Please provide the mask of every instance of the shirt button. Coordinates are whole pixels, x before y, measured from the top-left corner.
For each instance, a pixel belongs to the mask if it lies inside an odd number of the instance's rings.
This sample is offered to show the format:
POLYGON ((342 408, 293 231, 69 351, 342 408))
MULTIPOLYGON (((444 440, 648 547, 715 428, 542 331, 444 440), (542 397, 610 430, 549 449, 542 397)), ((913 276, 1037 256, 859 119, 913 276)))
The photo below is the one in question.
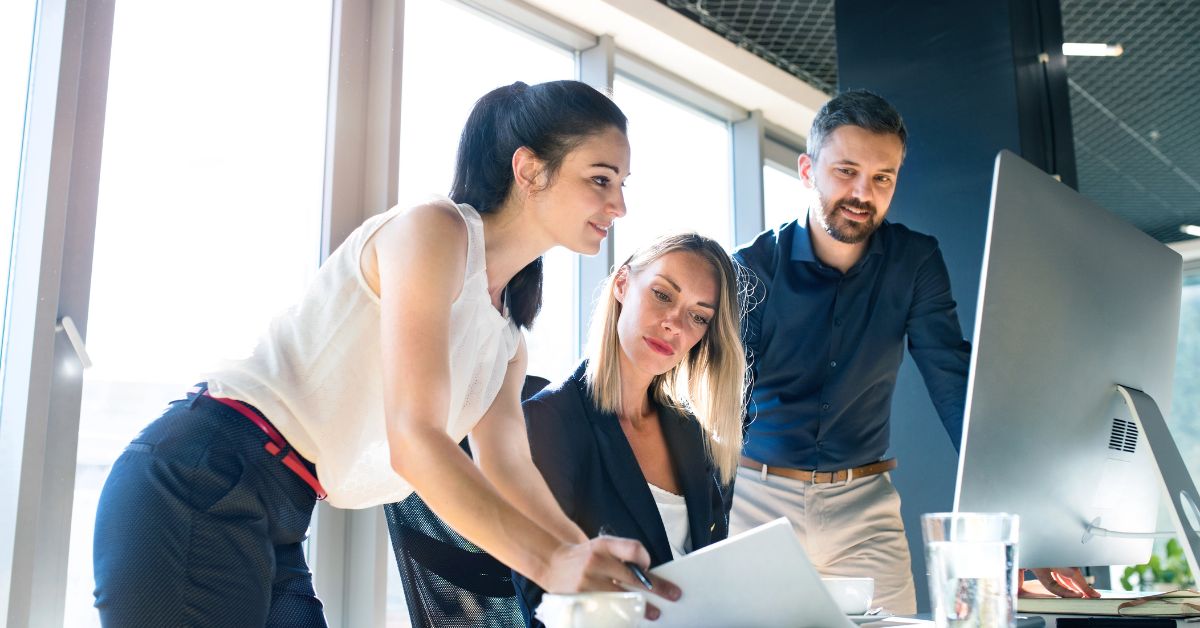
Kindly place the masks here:
POLYGON ((843 320, 839 317, 834 319, 834 326, 837 327, 841 326, 843 320))
POLYGON ((831 407, 829 403, 823 403, 821 406, 822 411, 828 411, 831 407))
POLYGON ((830 362, 830 367, 832 368, 836 368, 837 366, 837 361, 835 360, 830 362))

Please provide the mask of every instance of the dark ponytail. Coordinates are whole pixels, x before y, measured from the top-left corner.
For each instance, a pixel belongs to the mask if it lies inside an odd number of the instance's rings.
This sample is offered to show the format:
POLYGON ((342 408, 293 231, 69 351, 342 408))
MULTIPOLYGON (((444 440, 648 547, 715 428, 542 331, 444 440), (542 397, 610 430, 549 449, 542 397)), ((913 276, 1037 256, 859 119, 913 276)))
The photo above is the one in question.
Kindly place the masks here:
MULTIPOLYGON (((519 82, 490 91, 477 101, 463 129, 458 150, 454 177, 449 197, 455 202, 469 204, 482 214, 497 210, 507 198, 514 182, 511 163, 513 153, 525 146, 546 164, 547 181, 552 181, 567 154, 589 137, 611 128, 626 132, 626 117, 611 99, 586 84, 577 81, 565 80, 537 84, 532 86, 519 82)), ((519 326, 529 328, 541 307, 542 259, 538 258, 516 274, 507 285, 507 299, 510 315, 519 326)))

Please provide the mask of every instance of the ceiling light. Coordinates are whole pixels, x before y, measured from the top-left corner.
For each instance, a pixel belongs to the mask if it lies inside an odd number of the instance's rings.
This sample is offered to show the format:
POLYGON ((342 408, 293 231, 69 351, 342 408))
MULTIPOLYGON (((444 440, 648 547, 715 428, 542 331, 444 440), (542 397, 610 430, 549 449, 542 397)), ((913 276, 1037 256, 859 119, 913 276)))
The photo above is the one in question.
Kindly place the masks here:
POLYGON ((1123 48, 1121 44, 1085 43, 1062 43, 1063 54, 1070 56, 1110 56, 1114 57, 1123 55, 1123 48))
POLYGON ((1185 224, 1180 226, 1180 231, 1185 234, 1196 237, 1200 237, 1200 226, 1195 225, 1191 224, 1185 224))

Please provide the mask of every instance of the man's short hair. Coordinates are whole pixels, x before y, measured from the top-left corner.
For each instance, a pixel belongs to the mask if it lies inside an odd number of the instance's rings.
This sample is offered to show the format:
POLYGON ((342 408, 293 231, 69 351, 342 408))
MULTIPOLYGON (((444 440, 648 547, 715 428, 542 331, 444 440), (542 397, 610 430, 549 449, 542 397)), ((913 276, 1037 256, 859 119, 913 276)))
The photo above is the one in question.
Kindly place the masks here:
POLYGON ((853 125, 875 133, 898 135, 903 149, 907 146, 907 131, 901 116, 891 104, 879 95, 864 89, 856 89, 841 93, 826 103, 819 111, 813 121, 808 138, 807 152, 813 161, 817 161, 819 153, 830 133, 841 126, 853 125))

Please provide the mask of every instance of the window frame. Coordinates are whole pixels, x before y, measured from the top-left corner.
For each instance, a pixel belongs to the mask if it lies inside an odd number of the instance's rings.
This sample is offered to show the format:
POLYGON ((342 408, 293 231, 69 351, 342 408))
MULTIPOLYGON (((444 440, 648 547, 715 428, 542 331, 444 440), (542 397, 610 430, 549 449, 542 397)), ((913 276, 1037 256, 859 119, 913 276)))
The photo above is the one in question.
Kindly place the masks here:
POLYGON ((82 384, 80 357, 60 330, 67 316, 85 339, 100 157, 115 0, 44 0, 37 5, 24 145, 15 220, 23 227, 14 234, 9 315, 0 424, 0 499, 15 506, 0 511, 0 582, 10 583, 0 590, 0 615, 8 625, 62 625, 65 603, 66 576, 82 384))
MULTIPOLYGON (((14 236, 8 325, 0 425, 0 499, 16 507, 0 511, 0 582, 0 615, 8 625, 62 625, 82 385, 79 368, 62 368, 80 360, 65 335, 56 330, 62 317, 70 316, 86 342, 92 256, 115 0, 40 0, 19 200, 15 218, 24 227, 14 236)), ((321 241, 322 259, 373 211, 397 201, 404 0, 372 0, 363 4, 333 0, 321 241)), ((772 153, 778 129, 759 112, 748 110, 616 45, 613 36, 593 34, 520 0, 443 0, 460 4, 527 33, 576 52, 576 78, 609 93, 617 71, 671 99, 727 122, 731 135, 731 228, 736 243, 745 242, 762 228, 762 164, 772 153)), ((331 626, 384 625, 386 609, 386 569, 393 568, 383 510, 341 511, 322 504, 315 515, 310 560, 331 626)), ((611 238, 598 256, 578 258, 574 295, 576 356, 582 354, 594 293, 614 264, 611 238)))

